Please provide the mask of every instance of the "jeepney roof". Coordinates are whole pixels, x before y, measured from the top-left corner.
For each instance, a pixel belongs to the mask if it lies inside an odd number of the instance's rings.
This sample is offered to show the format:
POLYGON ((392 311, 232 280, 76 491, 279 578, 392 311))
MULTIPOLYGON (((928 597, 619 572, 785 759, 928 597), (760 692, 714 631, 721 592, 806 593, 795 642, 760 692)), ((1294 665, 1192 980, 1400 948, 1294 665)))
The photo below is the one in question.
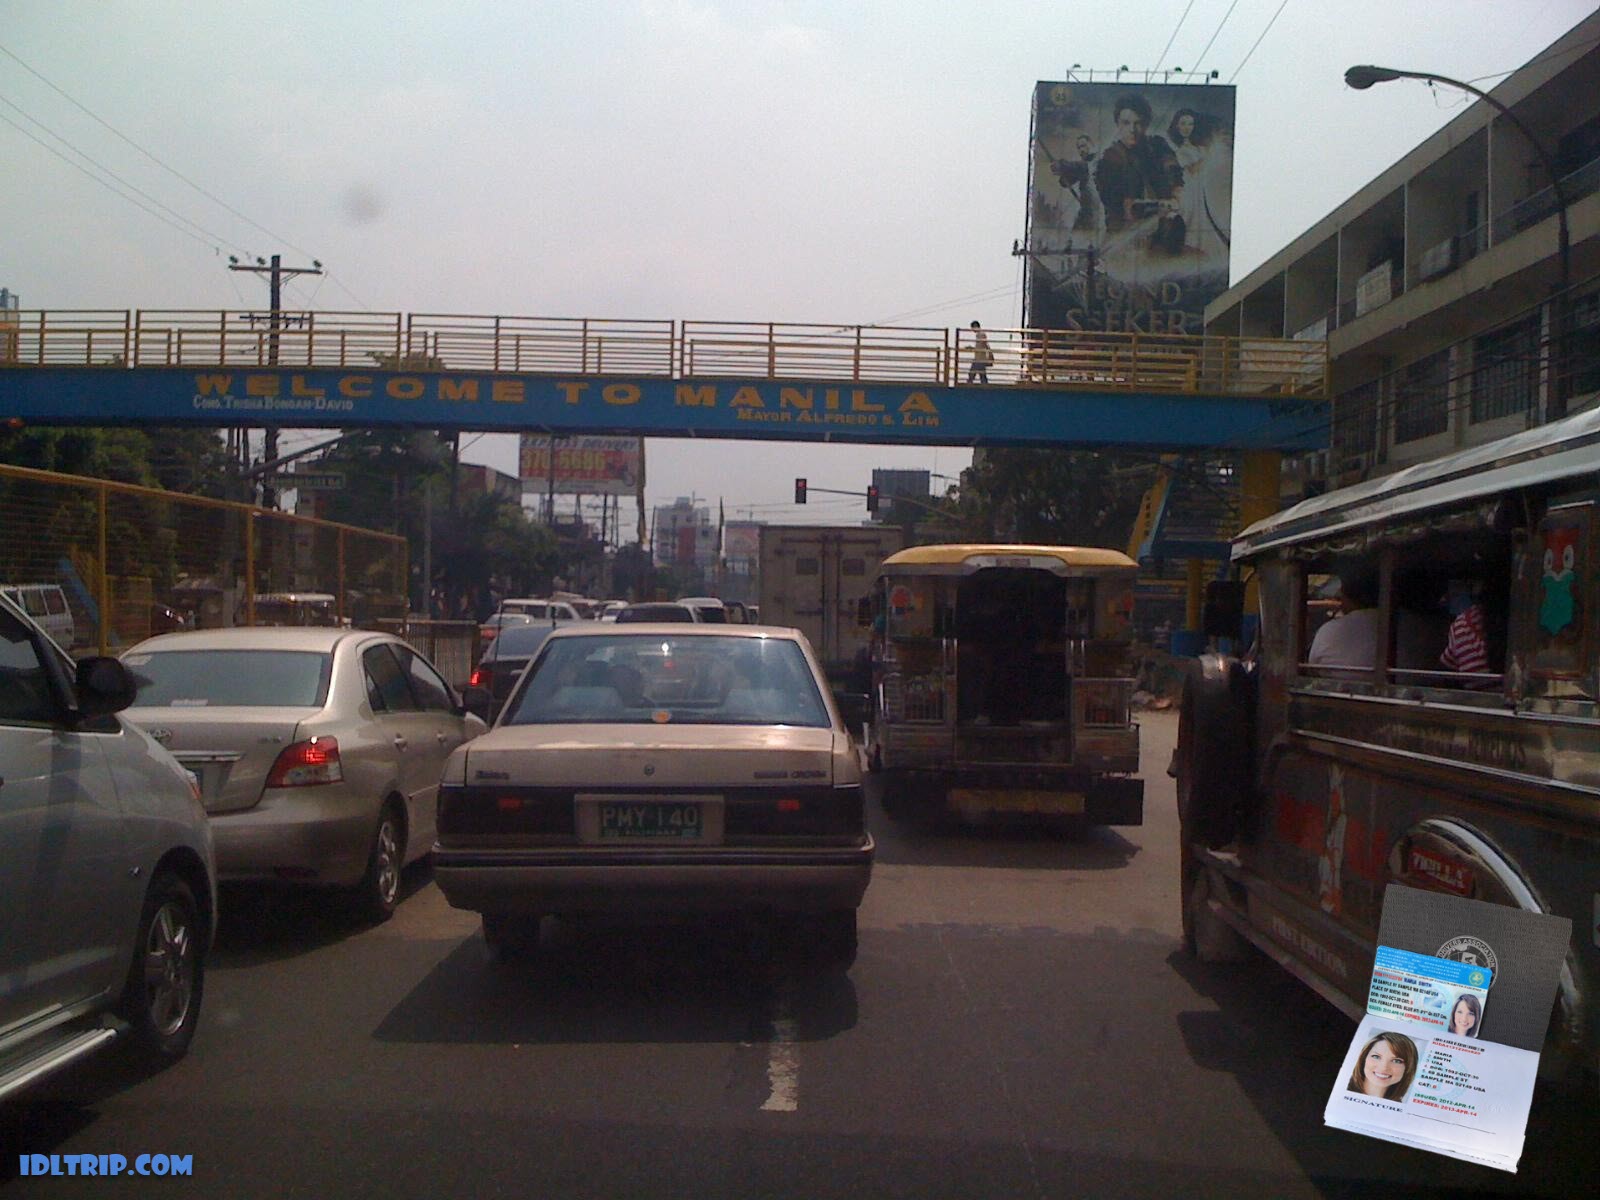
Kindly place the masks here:
POLYGON ((1114 569, 1137 570, 1135 561, 1119 551, 1104 548, 1049 545, 964 543, 918 546, 899 551, 883 560, 884 573, 967 573, 987 567, 1013 565, 1028 565, 1056 570, 1069 569, 1098 570, 1114 569), (1050 560, 1048 562, 1006 563, 1006 559, 1050 560))
POLYGON ((1272 549, 1351 530, 1424 510, 1448 508, 1517 488, 1600 474, 1600 408, 1592 410, 1312 498, 1249 526, 1233 542, 1232 559, 1238 562, 1272 549))

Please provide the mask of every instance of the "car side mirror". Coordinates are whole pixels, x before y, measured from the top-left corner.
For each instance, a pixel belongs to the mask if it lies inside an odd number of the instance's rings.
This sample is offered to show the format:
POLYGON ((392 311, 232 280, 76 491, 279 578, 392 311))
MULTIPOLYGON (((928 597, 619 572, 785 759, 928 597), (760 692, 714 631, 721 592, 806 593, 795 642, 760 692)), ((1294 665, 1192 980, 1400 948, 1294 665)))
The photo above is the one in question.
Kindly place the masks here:
POLYGON ((137 684, 134 676, 124 664, 116 658, 97 656, 80 660, 76 666, 75 683, 78 716, 86 719, 113 714, 132 705, 137 695, 137 684))
POLYGON ((465 711, 479 717, 487 722, 490 718, 493 702, 493 694, 489 689, 474 685, 468 685, 463 691, 463 702, 465 711))
POLYGON ((1243 619, 1244 583, 1237 581, 1225 580, 1211 582, 1206 585, 1202 615, 1202 631, 1208 637, 1240 639, 1243 619))

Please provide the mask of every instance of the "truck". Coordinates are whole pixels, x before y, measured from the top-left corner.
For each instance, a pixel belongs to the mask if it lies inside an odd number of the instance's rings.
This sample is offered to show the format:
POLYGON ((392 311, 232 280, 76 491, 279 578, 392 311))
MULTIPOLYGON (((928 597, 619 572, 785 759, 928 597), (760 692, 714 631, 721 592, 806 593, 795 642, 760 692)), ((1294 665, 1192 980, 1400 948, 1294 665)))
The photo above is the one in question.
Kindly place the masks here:
POLYGON ((804 633, 817 653, 832 684, 857 692, 870 690, 870 622, 863 624, 859 616, 869 602, 884 559, 904 548, 904 533, 899 527, 888 525, 853 527, 827 526, 766 526, 761 529, 759 552, 759 588, 761 624, 796 627, 804 633))

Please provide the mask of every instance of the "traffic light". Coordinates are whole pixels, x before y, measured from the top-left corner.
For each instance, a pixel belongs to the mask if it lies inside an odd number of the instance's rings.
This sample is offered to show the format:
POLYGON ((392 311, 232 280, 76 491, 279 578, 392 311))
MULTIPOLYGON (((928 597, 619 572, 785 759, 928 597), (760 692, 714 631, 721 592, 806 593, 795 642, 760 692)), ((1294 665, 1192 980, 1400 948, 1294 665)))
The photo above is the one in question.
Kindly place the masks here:
POLYGON ((796 478, 794 489, 794 503, 798 505, 803 505, 807 503, 807 480, 804 478, 796 478))
POLYGON ((879 509, 879 489, 877 485, 873 484, 868 486, 866 493, 866 508, 869 513, 876 513, 879 509))

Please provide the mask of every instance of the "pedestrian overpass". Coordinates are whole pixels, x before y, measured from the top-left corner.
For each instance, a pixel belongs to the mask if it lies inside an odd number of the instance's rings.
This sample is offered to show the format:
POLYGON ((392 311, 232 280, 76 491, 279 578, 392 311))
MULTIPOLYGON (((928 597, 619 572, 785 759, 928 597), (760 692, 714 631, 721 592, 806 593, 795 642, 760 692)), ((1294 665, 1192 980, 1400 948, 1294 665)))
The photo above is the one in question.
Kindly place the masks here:
POLYGON ((994 360, 978 378, 973 371, 976 330, 921 327, 303 311, 15 310, 0 313, 0 419, 51 425, 163 425, 420 428, 557 435, 599 434, 916 445, 1139 449, 1153 451, 1302 451, 1326 446, 1329 425, 1327 353, 1323 342, 1112 332, 1014 329, 985 331, 994 360))

